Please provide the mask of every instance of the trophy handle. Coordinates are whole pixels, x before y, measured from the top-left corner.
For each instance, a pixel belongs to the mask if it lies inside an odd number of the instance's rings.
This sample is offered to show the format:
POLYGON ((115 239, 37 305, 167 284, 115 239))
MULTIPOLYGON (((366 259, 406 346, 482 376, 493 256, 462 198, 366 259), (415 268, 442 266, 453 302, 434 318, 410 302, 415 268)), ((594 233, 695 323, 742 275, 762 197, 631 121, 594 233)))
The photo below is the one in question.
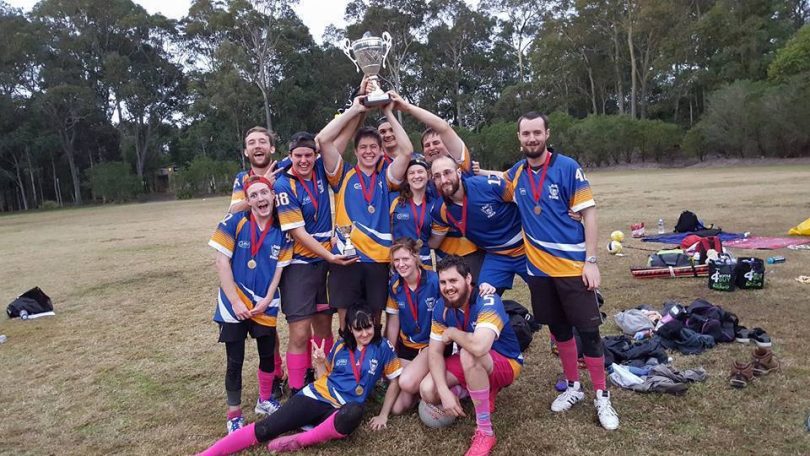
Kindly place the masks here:
POLYGON ((358 63, 355 59, 351 54, 351 42, 347 37, 342 44, 340 48, 341 48, 346 56, 355 64, 357 72, 360 72, 360 68, 358 63))
POLYGON ((386 44, 386 48, 385 53, 382 60, 382 67, 385 68, 386 64, 387 56, 392 47, 392 38, 389 32, 386 31, 382 33, 382 38, 385 44, 386 44))

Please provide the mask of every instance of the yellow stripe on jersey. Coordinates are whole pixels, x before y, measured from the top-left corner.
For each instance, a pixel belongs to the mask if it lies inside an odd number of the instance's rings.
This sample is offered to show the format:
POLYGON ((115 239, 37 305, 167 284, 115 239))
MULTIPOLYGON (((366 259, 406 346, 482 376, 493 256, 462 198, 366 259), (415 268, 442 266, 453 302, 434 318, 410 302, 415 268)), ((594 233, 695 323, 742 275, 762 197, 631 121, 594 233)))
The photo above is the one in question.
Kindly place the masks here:
POLYGON ((431 326, 431 339, 435 336, 440 338, 443 334, 446 328, 446 326, 434 320, 433 319, 431 326))
POLYGON ((593 199, 593 195, 590 187, 579 188, 581 189, 576 191, 570 203, 570 207, 576 210, 580 210, 590 206, 594 205, 593 199))
POLYGON ((318 394, 331 403, 335 406, 340 407, 342 404, 335 398, 330 394, 328 386, 328 376, 323 376, 315 381, 313 385, 318 394))
POLYGON ((471 159, 471 155, 469 150, 464 143, 462 155, 463 154, 462 160, 457 163, 459 167, 462 172, 470 172, 472 169, 471 159))
POLYGON ((500 255, 512 257, 521 257, 525 255, 525 248, 523 242, 517 246, 511 249, 502 250, 498 250, 496 253, 500 255))
POLYGON ((391 296, 389 296, 387 300, 386 307, 386 312, 390 314, 394 314, 395 315, 399 313, 399 309, 397 303, 393 300, 391 296))
POLYGON ((285 210, 280 208, 278 211, 279 222, 281 226, 285 231, 305 225, 305 222, 300 210, 295 210, 287 209, 285 210))
POLYGON ((572 277, 581 276, 584 265, 585 263, 556 257, 541 250, 532 244, 530 240, 526 239, 524 234, 524 241, 526 245, 526 251, 527 257, 532 265, 552 277, 572 277))
POLYGON ((365 233, 358 227, 355 226, 350 235, 351 240, 355 247, 375 262, 386 263, 390 262, 389 249, 381 245, 365 233))
POLYGON ((231 257, 234 250, 235 245, 235 241, 233 237, 228 233, 224 231, 219 226, 212 236, 210 241, 225 249, 229 252, 231 252, 231 257))
POLYGON ((455 237, 445 236, 440 245, 438 250, 449 255, 453 255, 464 256, 475 252, 478 250, 477 246, 465 237, 455 237))
POLYGON ((508 361, 513 371, 513 381, 517 379, 522 371, 522 364, 520 364, 517 360, 510 358, 509 357, 508 361))
POLYGON ((478 325, 484 324, 491 325, 497 328, 498 334, 502 331, 504 324, 503 320, 499 316, 495 311, 489 310, 484 310, 478 315, 477 320, 478 325))
POLYGON ((404 346, 417 350, 420 350, 425 348, 429 345, 426 343, 417 343, 413 342, 402 332, 400 332, 400 337, 402 342, 404 346))
POLYGON ((245 200, 245 196, 244 191, 240 190, 238 191, 234 191, 232 194, 230 204, 232 206, 235 204, 245 200))
MULTIPOLYGON (((252 317, 251 316, 251 320, 258 324, 269 327, 276 327, 276 317, 268 315, 262 314, 252 317)), ((248 310, 252 310, 255 307, 250 298, 246 296, 238 286, 236 290, 239 297, 242 302, 247 308, 248 310)))
POLYGON ((396 373, 402 369, 402 366, 398 357, 397 356, 393 356, 390 361, 386 364, 383 372, 385 376, 389 378, 396 373))

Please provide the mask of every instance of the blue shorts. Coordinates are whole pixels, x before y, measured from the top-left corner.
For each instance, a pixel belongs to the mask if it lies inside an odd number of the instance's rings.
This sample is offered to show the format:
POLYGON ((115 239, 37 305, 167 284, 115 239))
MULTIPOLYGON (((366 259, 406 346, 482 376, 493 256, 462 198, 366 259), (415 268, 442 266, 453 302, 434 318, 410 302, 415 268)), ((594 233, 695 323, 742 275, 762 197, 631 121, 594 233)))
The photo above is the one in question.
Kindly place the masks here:
POLYGON ((520 275, 526 282, 528 276, 525 256, 517 257, 507 256, 486 252, 480 274, 478 280, 477 284, 487 283, 498 289, 511 289, 515 274, 520 275))

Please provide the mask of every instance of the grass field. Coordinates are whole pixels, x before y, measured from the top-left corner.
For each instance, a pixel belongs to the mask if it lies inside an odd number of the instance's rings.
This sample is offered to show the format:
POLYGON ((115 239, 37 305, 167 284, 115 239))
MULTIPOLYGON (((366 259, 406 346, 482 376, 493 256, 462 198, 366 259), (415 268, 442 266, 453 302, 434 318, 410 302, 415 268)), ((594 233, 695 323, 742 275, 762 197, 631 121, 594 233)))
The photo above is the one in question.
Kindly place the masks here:
MULTIPOLYGON (((2 319, 0 332, 9 338, 0 348, 0 453, 18 455, 61 454, 189 454, 202 450, 224 434, 224 348, 216 343, 216 326, 211 320, 217 284, 208 238, 227 206, 227 198, 77 209, 0 217, 0 299, 4 304, 34 285, 42 287, 54 300, 57 316, 24 322, 2 319)), ((810 314, 810 287, 792 280, 800 274, 810 275, 810 252, 783 250, 787 263, 768 267, 766 289, 725 294, 708 290, 704 279, 639 281, 630 277, 629 266, 643 263, 647 252, 628 249, 626 257, 610 257, 599 247, 607 314, 644 303, 660 306, 667 298, 687 303, 700 296, 736 312, 744 326, 764 326, 775 340, 774 349, 782 364, 782 371, 760 379, 741 391, 729 388, 726 378, 731 361, 749 359, 751 347, 728 343, 697 357, 674 356, 677 368, 705 367, 711 376, 707 382, 693 386, 686 396, 646 395, 614 389, 614 404, 622 419, 619 431, 608 433, 598 426, 590 399, 566 414, 553 416, 548 407, 555 395, 552 386, 560 369, 558 360, 549 353, 545 328, 527 353, 522 378, 500 395, 493 420, 499 440, 495 454, 810 454, 810 435, 803 426, 810 409, 810 314)), ((600 247, 607 243, 610 232, 641 220, 653 229, 660 216, 670 229, 681 210, 688 209, 729 231, 748 231, 760 235, 784 235, 788 228, 810 216, 810 165, 795 166, 592 172, 590 176, 599 207, 600 247)), ((471 417, 443 430, 428 431, 414 415, 390 418, 388 430, 373 432, 364 427, 347 440, 310 450, 303 454, 463 454, 475 425, 471 417)), ((255 348, 246 359, 244 405, 255 402, 255 348)), ((528 305, 528 292, 520 280, 511 295, 528 305)), ((769 256, 769 252, 736 250, 737 255, 769 256)), ((603 326, 603 334, 619 333, 612 321, 603 326)), ((630 239, 626 246, 652 247, 630 239)), ((248 454, 265 454, 261 447, 248 454)))

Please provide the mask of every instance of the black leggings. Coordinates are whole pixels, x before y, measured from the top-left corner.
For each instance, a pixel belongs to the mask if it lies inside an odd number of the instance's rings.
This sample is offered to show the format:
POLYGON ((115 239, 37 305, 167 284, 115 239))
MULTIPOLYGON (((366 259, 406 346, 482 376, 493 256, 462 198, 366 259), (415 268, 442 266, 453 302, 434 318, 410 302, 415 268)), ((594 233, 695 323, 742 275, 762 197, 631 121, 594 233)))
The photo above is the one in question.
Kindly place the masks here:
MULTIPOLYGON (((242 388, 242 370, 245 354, 245 341, 243 338, 241 341, 225 342, 227 362, 226 367, 225 386, 228 397, 227 403, 231 406, 235 406, 240 405, 241 401, 240 397, 242 388)), ((257 348, 259 357, 259 370, 264 372, 271 373, 275 371, 274 360, 275 336, 269 336, 256 337, 257 348)))
POLYGON ((336 414, 334 424, 337 431, 345 436, 351 433, 361 424, 365 405, 354 402, 350 402, 338 409, 327 403, 307 397, 302 394, 296 394, 283 404, 279 410, 266 418, 256 422, 254 430, 256 438, 259 442, 265 442, 275 438, 287 432, 296 430, 305 425, 318 425, 334 413, 336 414))
MULTIPOLYGON (((581 351, 584 356, 597 358, 603 356, 603 346, 598 327, 597 328, 579 329, 577 331, 581 341, 581 351)), ((549 329, 556 341, 565 342, 574 337, 573 331, 574 327, 570 325, 556 324, 550 324, 549 329)))

